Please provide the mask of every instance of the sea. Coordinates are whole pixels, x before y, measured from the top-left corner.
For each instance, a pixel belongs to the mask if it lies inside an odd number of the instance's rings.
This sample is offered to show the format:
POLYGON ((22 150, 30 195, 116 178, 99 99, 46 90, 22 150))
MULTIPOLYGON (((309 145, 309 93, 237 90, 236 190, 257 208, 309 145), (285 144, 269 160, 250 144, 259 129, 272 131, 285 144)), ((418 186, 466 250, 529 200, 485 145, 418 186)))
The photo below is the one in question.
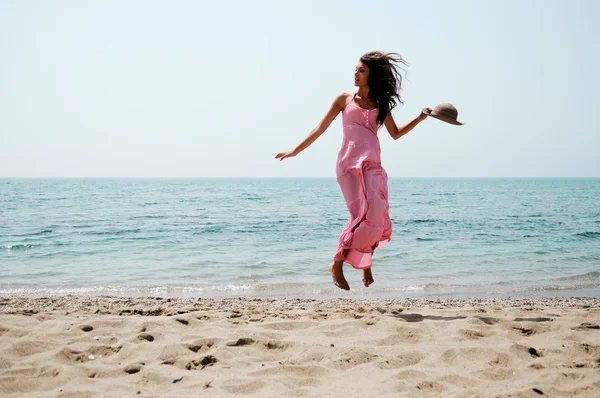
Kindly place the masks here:
POLYGON ((600 297, 600 178, 389 178, 390 214, 393 226, 392 242, 374 253, 373 274, 376 282, 367 289, 361 284, 361 272, 346 264, 344 270, 352 290, 346 292, 334 287, 328 268, 337 247, 338 236, 350 217, 335 178, 213 178, 179 179, 91 178, 48 179, 0 178, 0 295, 40 296, 73 295, 146 296, 199 298, 256 297, 389 299, 404 298, 483 298, 600 297))

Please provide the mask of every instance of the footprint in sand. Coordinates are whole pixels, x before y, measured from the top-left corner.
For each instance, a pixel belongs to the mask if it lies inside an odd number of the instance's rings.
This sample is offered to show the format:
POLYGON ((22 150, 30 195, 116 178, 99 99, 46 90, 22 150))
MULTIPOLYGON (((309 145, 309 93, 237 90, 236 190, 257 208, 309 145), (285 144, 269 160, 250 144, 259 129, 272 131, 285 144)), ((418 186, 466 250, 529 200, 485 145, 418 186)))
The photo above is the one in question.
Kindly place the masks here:
POLYGON ((186 345, 187 348, 191 351, 195 353, 201 350, 205 351, 210 349, 214 346, 218 345, 218 344, 221 340, 222 339, 217 339, 207 338, 205 339, 198 339, 186 345))
POLYGON ((300 321, 294 322, 284 321, 280 322, 266 323, 260 326, 264 327, 263 328, 275 330, 291 331, 292 330, 306 329, 319 325, 315 322, 306 322, 300 321))
POLYGON ((429 394, 433 394, 431 393, 439 394, 443 392, 443 391, 447 389, 442 383, 440 383, 433 381, 423 381, 419 383, 414 387, 419 391, 419 395, 424 393, 429 394))
POLYGON ((123 370, 124 372, 129 374, 133 374, 137 373, 141 371, 144 364, 145 363, 134 363, 136 364, 131 364, 126 366, 123 370))
POLYGON ((570 381, 575 380, 579 380, 585 378, 585 376, 581 374, 577 373, 570 372, 568 373, 559 373, 556 377, 555 376, 554 383, 559 384, 562 382, 566 380, 570 381))
POLYGON ((587 362, 589 363, 583 362, 576 362, 568 366, 570 368, 578 368, 576 369, 583 368, 596 368, 600 366, 600 358, 599 358, 594 362, 587 362))
POLYGON ((455 349, 450 349, 443 352, 442 357, 444 361, 454 365, 465 365, 470 367, 477 366, 484 366, 493 365, 496 360, 496 366, 498 363, 498 358, 501 358, 503 354, 488 348, 477 348, 455 349))
POLYGON ((509 349, 509 351, 524 360, 534 358, 538 358, 544 355, 543 350, 532 347, 519 344, 513 344, 509 349))
POLYGON ((510 359, 511 359, 509 355, 504 353, 498 353, 497 356, 488 363, 491 366, 507 367, 509 365, 510 359))
POLYGON ((591 323, 581 323, 579 326, 571 328, 574 330, 582 330, 587 331, 596 330, 600 330, 600 325, 595 324, 591 323))
POLYGON ((283 342, 279 341, 272 340, 266 342, 261 345, 265 350, 270 351, 277 351, 282 352, 286 350, 294 344, 292 343, 283 342))
POLYGON ((11 354, 16 357, 24 357, 36 354, 47 351, 53 349, 56 345, 53 344, 46 341, 26 340, 24 341, 18 341, 14 343, 8 351, 11 354))
POLYGON ((536 331, 532 329, 526 328, 517 327, 513 327, 514 330, 519 331, 521 335, 526 336, 530 336, 536 333, 536 331))
POLYGON ((61 369, 46 365, 31 365, 33 366, 22 367, 18 367, 9 370, 4 373, 3 376, 13 376, 28 377, 28 376, 37 378, 44 377, 52 377, 58 375, 61 369))
POLYGON ((221 387, 227 391, 233 394, 247 395, 256 393, 263 389, 266 385, 266 383, 258 380, 231 379, 226 381, 225 381, 221 387))
POLYGON ((187 346, 189 350, 195 353, 196 353, 203 347, 202 344, 190 344, 187 346))
POLYGON ((487 325, 492 325, 496 324, 500 322, 500 319, 492 317, 490 317, 476 316, 475 319, 482 322, 487 325))
POLYGON ((387 359, 378 363, 377 367, 381 369, 396 369, 413 365, 417 364, 424 359, 424 355, 420 353, 416 352, 408 352, 402 354, 397 357, 387 359))
POLYGON ((406 327, 398 327, 396 330, 396 334, 392 335, 378 343, 378 345, 390 345, 389 342, 393 345, 400 343, 404 343, 417 344, 421 339, 421 335, 422 331, 418 328, 406 327), (381 344, 385 342, 387 344, 381 344))
MULTIPOLYGON (((319 350, 309 350, 305 351, 300 355, 294 357, 297 363, 321 362, 326 359, 330 356, 325 352, 323 348, 319 350)), ((284 351, 279 351, 282 352, 284 351)))
POLYGON ((201 359, 197 360, 193 360, 189 362, 185 366, 187 370, 193 370, 198 368, 199 366, 202 370, 203 369, 208 366, 212 366, 214 364, 218 362, 217 358, 211 355, 206 355, 208 356, 205 356, 201 359))
POLYGON ((226 345, 232 347, 236 347, 250 345, 256 343, 254 342, 256 341, 251 338, 240 338, 235 341, 227 342, 226 345))
POLYGON ((472 379, 455 374, 452 374, 441 377, 439 380, 446 383, 447 383, 460 388, 470 388, 474 387, 478 384, 477 380, 472 379))
POLYGON ((472 340, 476 340, 481 338, 488 337, 490 334, 486 332, 476 330, 464 329, 459 330, 459 331, 462 335, 468 339, 472 340))
POLYGON ((394 377, 400 380, 413 379, 423 379, 427 377, 427 374, 423 372, 415 370, 403 370, 405 371, 398 372, 394 377))
POLYGON ((163 361, 168 361, 174 358, 185 358, 186 355, 191 355, 190 348, 189 350, 188 344, 173 344, 167 345, 162 347, 161 351, 158 357, 158 360, 163 361))
POLYGON ((600 359, 600 346, 586 343, 579 343, 581 344, 576 344, 575 348, 579 351, 585 354, 597 357, 600 359))
MULTIPOLYGON (((539 334, 546 333, 552 330, 555 326, 550 323, 541 323, 544 322, 551 322, 549 321, 531 321, 531 319, 539 319, 537 318, 516 318, 514 321, 506 323, 505 328, 511 332, 519 334, 523 336, 530 336, 535 334, 539 334)), ((551 319, 549 318, 543 318, 546 319, 551 319)))
POLYGON ((331 360, 331 367, 335 369, 342 370, 346 370, 359 365, 366 363, 372 362, 378 358, 378 356, 367 352, 361 351, 354 351, 356 352, 342 354, 336 358, 331 360))
POLYGON ((353 326, 349 326, 346 324, 342 325, 339 325, 330 327, 333 330, 324 330, 319 333, 323 334, 324 336, 331 337, 342 337, 352 335, 356 332, 356 328, 353 326))
POLYGON ((329 374, 329 370, 324 367, 316 365, 281 365, 264 369, 250 373, 249 376, 258 376, 262 377, 277 376, 282 376, 300 378, 322 378, 329 374))
POLYGON ((97 329, 102 328, 123 329, 127 327, 128 326, 125 320, 100 320, 102 321, 98 321, 94 322, 94 326, 93 327, 97 329))
POLYGON ((137 336, 137 338, 138 340, 152 342, 154 341, 154 337, 151 334, 147 333, 142 333, 137 336))
POLYGON ((550 322, 554 320, 552 318, 544 317, 534 317, 530 318, 518 317, 513 320, 513 321, 518 322, 550 322))
POLYGON ((57 362, 65 364, 84 363, 93 360, 92 358, 101 357, 108 357, 121 351, 122 346, 114 346, 99 345, 95 346, 90 346, 89 348, 82 350, 78 350, 71 348, 63 348, 53 356, 57 362))
POLYGON ((514 369, 510 368, 498 368, 494 369, 486 369, 482 371, 476 372, 486 379, 494 381, 499 381, 508 380, 515 377, 516 373, 514 369))

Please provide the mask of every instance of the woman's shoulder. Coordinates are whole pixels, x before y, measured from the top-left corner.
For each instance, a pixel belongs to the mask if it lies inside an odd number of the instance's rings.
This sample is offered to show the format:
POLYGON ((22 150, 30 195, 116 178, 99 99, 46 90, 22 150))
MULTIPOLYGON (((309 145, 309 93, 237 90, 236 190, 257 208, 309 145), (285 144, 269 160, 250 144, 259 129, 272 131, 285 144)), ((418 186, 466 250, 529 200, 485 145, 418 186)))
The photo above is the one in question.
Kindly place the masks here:
POLYGON ((344 101, 348 100, 352 98, 354 94, 353 93, 341 92, 337 97, 338 100, 344 100, 344 101))
POLYGON ((342 93, 341 93, 336 97, 334 101, 336 104, 338 106, 343 110, 353 97, 353 94, 344 92, 342 93))

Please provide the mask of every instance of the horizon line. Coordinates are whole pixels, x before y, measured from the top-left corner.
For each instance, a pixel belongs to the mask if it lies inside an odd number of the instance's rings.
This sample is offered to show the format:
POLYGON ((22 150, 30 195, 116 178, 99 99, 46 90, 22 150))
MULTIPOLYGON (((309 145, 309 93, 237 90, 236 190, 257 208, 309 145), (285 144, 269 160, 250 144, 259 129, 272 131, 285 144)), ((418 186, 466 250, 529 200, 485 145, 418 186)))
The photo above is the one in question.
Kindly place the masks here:
MULTIPOLYGON (((6 180, 9 179, 336 179, 335 176, 239 176, 9 176, 11 177, 0 176, 0 179, 6 180)), ((389 179, 598 179, 600 176, 389 176, 389 179)))

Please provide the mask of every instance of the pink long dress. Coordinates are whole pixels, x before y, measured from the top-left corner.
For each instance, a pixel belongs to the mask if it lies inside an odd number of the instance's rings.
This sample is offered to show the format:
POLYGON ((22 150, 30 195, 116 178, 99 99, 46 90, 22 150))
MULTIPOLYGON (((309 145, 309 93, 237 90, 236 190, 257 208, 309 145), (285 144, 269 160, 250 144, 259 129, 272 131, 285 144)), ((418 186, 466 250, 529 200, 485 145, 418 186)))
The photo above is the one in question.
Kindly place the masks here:
POLYGON ((359 107, 352 95, 342 113, 343 127, 343 140, 341 149, 338 155, 336 170, 337 181, 340 187, 350 213, 350 219, 341 233, 337 250, 333 260, 347 262, 357 269, 366 269, 371 267, 373 253, 376 248, 380 248, 391 240, 392 227, 389 215, 388 192, 387 184, 388 180, 387 174, 381 165, 381 153, 379 140, 377 134, 378 129, 377 120, 378 109, 369 110, 359 107))

